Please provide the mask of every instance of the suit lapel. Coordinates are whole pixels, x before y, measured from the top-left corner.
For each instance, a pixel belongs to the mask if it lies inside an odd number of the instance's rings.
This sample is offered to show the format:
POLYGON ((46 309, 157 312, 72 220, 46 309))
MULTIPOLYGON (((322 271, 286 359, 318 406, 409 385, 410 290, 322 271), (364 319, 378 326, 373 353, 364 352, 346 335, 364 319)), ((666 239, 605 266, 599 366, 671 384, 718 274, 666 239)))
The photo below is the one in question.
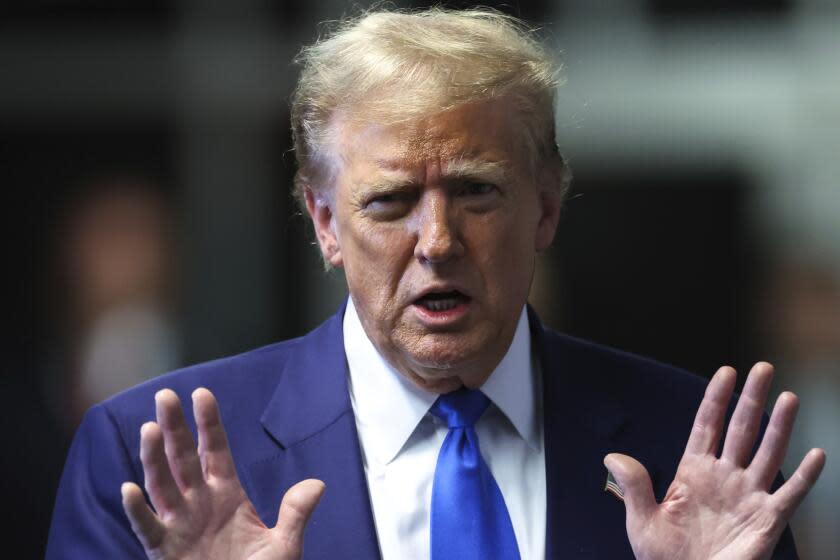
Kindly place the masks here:
POLYGON ((608 387, 600 387, 592 380, 598 377, 591 361, 582 356, 577 344, 564 337, 543 328, 533 311, 529 308, 533 339, 541 365, 543 381, 544 436, 546 460, 547 513, 546 532, 546 558, 633 558, 624 529, 625 505, 604 489, 607 473, 602 461, 607 453, 620 450, 621 433, 626 421, 624 410, 608 387))
POLYGON ((262 519, 269 525, 274 525, 282 496, 291 485, 307 478, 317 478, 326 482, 326 491, 307 528, 303 557, 308 559, 346 557, 367 559, 380 557, 356 427, 347 385, 347 368, 344 350, 342 322, 344 307, 339 312, 323 325, 303 338, 294 342, 282 371, 277 388, 261 418, 261 424, 276 444, 272 453, 250 464, 246 470, 246 484, 262 519))

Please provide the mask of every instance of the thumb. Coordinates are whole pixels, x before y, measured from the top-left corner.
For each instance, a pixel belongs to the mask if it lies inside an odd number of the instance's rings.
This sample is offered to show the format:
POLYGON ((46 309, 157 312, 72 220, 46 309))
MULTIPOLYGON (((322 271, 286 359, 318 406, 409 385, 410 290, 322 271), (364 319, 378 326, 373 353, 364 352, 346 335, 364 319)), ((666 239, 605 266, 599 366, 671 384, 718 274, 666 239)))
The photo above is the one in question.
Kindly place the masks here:
POLYGON ((658 506, 654 497, 651 480, 645 467, 638 460, 626 455, 613 453, 607 455, 604 459, 604 465, 612 474, 623 493, 627 514, 627 522, 628 526, 639 523, 644 524, 655 511, 658 506))
POLYGON ((277 523, 275 530, 279 532, 280 537, 290 549, 298 549, 302 551, 304 531, 307 523, 312 513, 319 502, 325 490, 325 485, 322 481, 315 479, 307 479, 292 486, 285 494, 280 505, 277 523))

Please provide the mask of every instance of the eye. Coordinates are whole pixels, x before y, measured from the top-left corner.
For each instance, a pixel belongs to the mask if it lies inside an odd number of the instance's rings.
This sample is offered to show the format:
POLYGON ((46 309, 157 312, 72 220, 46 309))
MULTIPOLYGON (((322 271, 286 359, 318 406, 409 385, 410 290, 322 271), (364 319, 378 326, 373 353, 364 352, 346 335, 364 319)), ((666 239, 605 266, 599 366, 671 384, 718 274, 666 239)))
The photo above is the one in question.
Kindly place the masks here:
POLYGON ((491 183, 473 182, 465 184, 461 192, 462 195, 471 196, 481 196, 490 194, 495 191, 497 187, 491 183))
POLYGON ((380 207, 389 207, 406 201, 406 195, 402 193, 388 193, 386 194, 381 194, 370 198, 364 203, 364 207, 368 209, 380 207))
POLYGON ((374 196, 364 202, 363 207, 364 212, 373 219, 381 221, 398 219, 404 215, 410 210, 412 199, 411 193, 398 192, 396 193, 385 193, 374 196))
POLYGON ((368 201, 367 204, 368 206, 372 204, 388 204, 396 202, 400 199, 400 195, 394 194, 385 194, 383 195, 377 196, 368 201))

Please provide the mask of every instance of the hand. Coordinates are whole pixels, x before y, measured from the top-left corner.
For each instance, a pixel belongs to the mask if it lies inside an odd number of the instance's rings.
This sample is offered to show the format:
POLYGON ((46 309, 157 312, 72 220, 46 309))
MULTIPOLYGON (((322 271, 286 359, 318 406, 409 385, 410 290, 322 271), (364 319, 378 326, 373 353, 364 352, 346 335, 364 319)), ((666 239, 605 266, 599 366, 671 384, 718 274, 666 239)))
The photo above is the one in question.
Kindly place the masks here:
POLYGON ((276 526, 268 529, 261 521, 239 482, 215 399, 209 390, 201 388, 192 393, 194 415, 198 431, 198 452, 184 417, 177 395, 169 389, 160 390, 155 396, 157 422, 148 422, 141 427, 140 455, 145 477, 145 486, 156 512, 149 507, 138 485, 129 481, 121 485, 123 506, 133 529, 151 559, 218 559, 291 560, 301 558, 305 525, 324 491, 324 484, 317 480, 305 480, 289 489, 282 501, 276 526))
POLYGON ((768 492, 784 458, 798 406, 798 398, 787 391, 778 398, 761 444, 753 460, 749 460, 758 432, 773 373, 772 365, 758 362, 751 371, 730 422, 721 456, 716 456, 727 410, 735 387, 737 373, 730 367, 722 367, 711 380, 697 414, 686 448, 675 477, 661 505, 656 503, 647 470, 633 458, 618 454, 607 455, 604 462, 625 494, 627 532, 635 555, 640 559, 769 559, 788 520, 816 481, 825 463, 825 453, 820 449, 811 449, 789 480, 772 494, 768 492))

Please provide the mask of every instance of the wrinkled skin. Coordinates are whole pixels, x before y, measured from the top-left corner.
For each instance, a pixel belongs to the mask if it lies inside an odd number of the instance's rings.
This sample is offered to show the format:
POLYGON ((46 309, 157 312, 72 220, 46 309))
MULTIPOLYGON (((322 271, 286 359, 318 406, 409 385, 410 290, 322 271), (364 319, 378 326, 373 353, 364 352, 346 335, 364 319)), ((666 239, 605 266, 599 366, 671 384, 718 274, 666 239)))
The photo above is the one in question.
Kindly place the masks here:
POLYGON ((783 393, 777 401, 763 439, 754 458, 750 462, 750 455, 755 443, 773 372, 771 364, 759 363, 751 371, 728 428, 721 457, 715 456, 722 436, 725 416, 736 383, 736 372, 730 367, 721 368, 709 384, 675 477, 661 504, 656 504, 647 470, 633 458, 617 454, 608 455, 604 461, 623 490, 627 512, 627 532, 637 558, 648 560, 680 558, 685 560, 730 559, 769 559, 789 519, 817 479, 825 463, 825 453, 818 449, 811 450, 785 484, 771 494, 771 485, 783 461, 798 406, 798 399, 791 393, 783 393))
POLYGON ((426 390, 445 394, 463 385, 479 388, 498 364, 508 348, 531 285, 537 255, 551 244, 560 216, 562 160, 557 154, 532 163, 517 105, 505 98, 467 103, 450 110, 412 122, 395 125, 338 123, 334 150, 339 170, 333 188, 309 189, 305 198, 324 257, 331 265, 344 268, 349 289, 365 331, 383 357, 403 375, 426 390), (445 323, 426 321, 414 302, 429 289, 457 290, 471 298, 462 317, 445 323))
POLYGON ((275 528, 265 527, 242 488, 237 476, 215 399, 207 389, 198 389, 193 394, 193 405, 199 439, 197 450, 185 420, 178 398, 172 390, 164 389, 155 396, 157 421, 145 424, 141 430, 141 456, 145 477, 145 485, 155 511, 149 508, 140 488, 134 482, 122 485, 123 506, 135 532, 150 559, 206 560, 211 559, 296 560, 302 556, 305 525, 325 489, 323 483, 316 480, 302 481, 290 489, 282 500, 275 528))

